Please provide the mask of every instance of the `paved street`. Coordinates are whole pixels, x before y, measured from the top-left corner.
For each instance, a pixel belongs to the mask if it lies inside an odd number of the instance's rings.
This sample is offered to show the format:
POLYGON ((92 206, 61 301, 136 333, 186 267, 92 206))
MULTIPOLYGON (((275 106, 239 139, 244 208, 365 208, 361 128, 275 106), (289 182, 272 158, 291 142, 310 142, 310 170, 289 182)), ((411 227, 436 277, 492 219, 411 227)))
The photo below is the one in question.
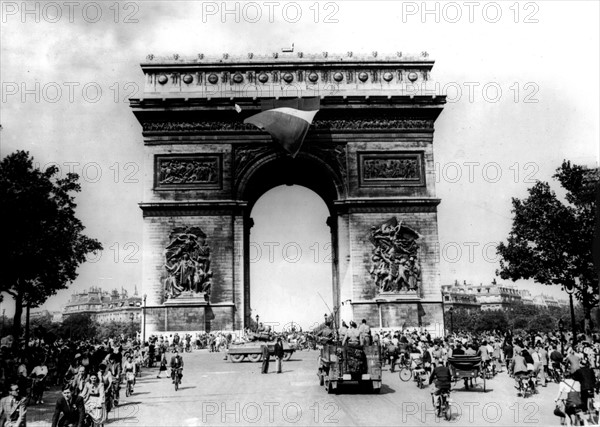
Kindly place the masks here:
MULTIPOLYGON (((272 425, 293 425, 298 426, 323 424, 352 425, 438 425, 448 423, 435 417, 428 389, 419 389, 413 381, 402 383, 397 373, 391 373, 385 367, 381 395, 361 394, 358 390, 344 389, 337 395, 328 395, 318 383, 316 372, 318 352, 297 352, 289 362, 284 362, 282 375, 274 373, 275 363, 271 362, 269 375, 260 374, 261 363, 233 363, 223 360, 223 353, 196 352, 183 355, 185 363, 184 376, 180 389, 176 393, 169 379, 156 379, 157 370, 145 370, 138 380, 133 396, 122 399, 121 406, 109 414, 108 425, 174 426, 211 425, 221 426, 272 425)), ((516 396, 512 379, 503 373, 488 381, 486 394, 480 389, 465 391, 461 382, 456 385, 451 396, 455 403, 452 425, 492 425, 496 426, 529 425, 559 425, 559 419, 553 415, 553 401, 558 389, 557 384, 549 384, 547 388, 540 388, 540 394, 525 399, 516 396)), ((40 426, 49 425, 57 391, 47 392, 45 405, 30 407, 27 425, 40 426)))

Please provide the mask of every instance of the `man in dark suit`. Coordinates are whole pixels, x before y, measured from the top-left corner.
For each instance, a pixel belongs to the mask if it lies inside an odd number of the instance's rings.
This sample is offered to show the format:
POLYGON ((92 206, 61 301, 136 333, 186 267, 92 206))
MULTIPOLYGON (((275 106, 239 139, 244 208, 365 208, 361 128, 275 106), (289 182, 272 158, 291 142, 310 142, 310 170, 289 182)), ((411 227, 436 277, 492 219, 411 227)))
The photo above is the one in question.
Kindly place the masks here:
POLYGON ((181 380, 183 365, 184 367, 183 359, 181 355, 179 355, 177 347, 176 346, 173 350, 174 354, 171 358, 170 362, 171 374, 172 381, 174 384, 175 378, 175 374, 178 370, 179 372, 180 378, 181 380))
POLYGON ((261 348, 262 352, 262 374, 266 374, 268 373, 269 365, 270 353, 267 345, 263 344, 261 348))
POLYGON ((56 402, 55 410, 52 421, 52 427, 81 427, 83 424, 85 413, 84 402, 82 396, 73 396, 69 386, 65 385, 63 388, 62 394, 56 402), (63 415, 61 419, 61 414, 63 415))
POLYGON ((279 337, 274 347, 274 352, 276 359, 276 372, 278 373, 282 373, 282 362, 284 355, 284 351, 282 338, 280 337, 279 337))

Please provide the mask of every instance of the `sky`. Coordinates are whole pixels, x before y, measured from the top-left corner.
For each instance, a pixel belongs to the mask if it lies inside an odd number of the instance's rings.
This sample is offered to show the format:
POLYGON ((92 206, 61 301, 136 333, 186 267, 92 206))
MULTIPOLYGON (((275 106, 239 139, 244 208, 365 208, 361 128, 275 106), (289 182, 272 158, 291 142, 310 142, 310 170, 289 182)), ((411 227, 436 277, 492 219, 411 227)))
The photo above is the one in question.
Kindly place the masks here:
MULTIPOLYGON (((434 151, 437 195, 442 201, 438 209, 441 283, 463 280, 474 283, 491 282, 499 263, 492 247, 507 237, 511 224, 511 197, 523 197, 536 180, 549 181, 563 159, 593 167, 598 165, 599 118, 599 3, 594 1, 478 2, 384 2, 368 1, 320 2, 98 2, 50 3, 6 1, 1 3, 0 42, 0 78, 2 85, 0 111, 0 157, 20 149, 28 150, 42 168, 57 162, 63 174, 71 170, 81 175, 83 191, 77 196, 77 214, 86 226, 86 234, 101 241, 105 250, 80 267, 78 280, 49 300, 44 308, 59 310, 73 292, 93 286, 133 289, 141 284, 142 216, 138 204, 142 199, 143 155, 141 127, 131 112, 127 98, 142 96, 143 75, 139 64, 149 55, 222 55, 269 54, 294 45, 296 51, 387 54, 428 52, 436 62, 431 74, 449 100, 435 125, 434 151)), ((282 244, 309 236, 304 254, 313 255, 310 244, 326 245, 330 236, 322 231, 324 218, 313 216, 303 235, 294 235, 297 223, 275 223, 277 214, 295 200, 301 206, 310 206, 316 215, 324 204, 305 190, 288 190, 266 194, 255 207, 257 224, 252 236, 258 246, 274 239, 282 244), (260 216, 281 235, 258 234, 260 216)), ((330 266, 320 261, 316 267, 273 262, 268 280, 275 282, 302 275, 280 298, 284 300, 308 282, 322 284, 309 292, 320 292, 327 301, 331 277, 330 266)), ((560 296, 561 290, 521 281, 516 285, 560 296)), ((308 317, 322 318, 323 305, 307 298, 308 317)), ((9 315, 14 309, 8 296, 0 306, 9 315)), ((270 267, 253 263, 253 274, 270 267)), ((267 292, 263 284, 252 292, 267 292)))

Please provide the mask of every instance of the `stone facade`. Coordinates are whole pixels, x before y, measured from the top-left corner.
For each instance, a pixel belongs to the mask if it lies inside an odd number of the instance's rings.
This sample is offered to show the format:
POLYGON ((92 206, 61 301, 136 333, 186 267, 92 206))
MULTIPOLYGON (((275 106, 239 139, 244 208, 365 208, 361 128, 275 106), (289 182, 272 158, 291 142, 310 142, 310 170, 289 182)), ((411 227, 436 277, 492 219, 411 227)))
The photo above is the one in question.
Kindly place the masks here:
MULTIPOLYGON (((308 187, 321 196, 329 208, 333 253, 333 285, 334 305, 341 308, 338 316, 345 320, 366 318, 373 327, 421 327, 436 332, 443 321, 438 262, 437 200, 435 193, 433 146, 434 123, 446 100, 434 91, 430 72, 434 62, 425 57, 384 56, 288 55, 275 57, 217 58, 150 58, 142 65, 146 83, 143 99, 131 99, 131 106, 143 129, 145 157, 144 201, 140 204, 144 218, 143 288, 148 297, 146 311, 146 336, 154 332, 194 331, 219 329, 238 330, 250 324, 249 231, 252 226, 251 209, 260 196, 277 185, 292 183, 308 187), (393 219, 418 233, 419 289, 408 294, 378 291, 371 270, 375 247, 370 238, 371 229, 393 219), (206 235, 206 244, 210 247, 211 293, 203 299, 195 295, 165 300, 165 251, 171 231, 184 227, 199 227, 206 235), (261 99, 319 95, 321 107, 298 155, 292 159, 264 132, 243 123, 244 119, 259 112, 261 99)), ((400 257, 393 248, 385 247, 395 273, 400 257)))

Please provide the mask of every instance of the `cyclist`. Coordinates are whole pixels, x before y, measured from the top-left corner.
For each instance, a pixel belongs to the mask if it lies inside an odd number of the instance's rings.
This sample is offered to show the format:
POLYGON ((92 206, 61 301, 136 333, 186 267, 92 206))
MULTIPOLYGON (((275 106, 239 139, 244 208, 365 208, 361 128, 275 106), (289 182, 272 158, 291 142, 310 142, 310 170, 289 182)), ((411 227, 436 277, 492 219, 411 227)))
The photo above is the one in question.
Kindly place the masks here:
POLYGON ((133 358, 131 354, 126 355, 126 361, 123 365, 123 372, 125 373, 127 384, 126 386, 130 393, 133 392, 133 387, 135 380, 136 370, 136 366, 134 362, 133 363, 133 358))
POLYGON ((108 412, 112 409, 113 397, 113 382, 114 380, 111 371, 107 369, 107 365, 104 362, 99 365, 98 377, 99 381, 103 384, 105 392, 105 397, 107 412, 108 412))
MULTIPOLYGON (((439 396, 443 393, 449 393, 451 386, 451 382, 452 376, 449 368, 443 364, 439 364, 433 371, 429 379, 429 384, 435 383, 431 392, 434 398, 434 408, 438 408, 439 402, 439 396)), ((438 414, 440 414, 440 410, 438 409, 438 414)))
POLYGON ((565 373, 565 378, 559 385, 559 391, 554 403, 556 403, 560 400, 565 400, 565 405, 564 410, 560 416, 564 417, 567 422, 567 425, 571 425, 574 420, 570 417, 581 411, 582 402, 581 399, 581 384, 573 378, 569 371, 565 373))
MULTIPOLYGON (((133 361, 135 365, 136 370, 135 372, 136 376, 140 374, 141 368, 143 364, 144 358, 142 350, 138 347, 137 346, 134 350, 133 355, 133 361)), ((134 380, 134 386, 135 384, 135 378, 134 380)))
POLYGON ((521 352, 515 353, 512 359, 511 364, 511 371, 516 381, 515 389, 520 390, 520 384, 521 378, 527 376, 528 372, 527 365, 525 359, 521 353, 526 352, 526 349, 521 352))
POLYGON ((43 404, 43 394, 45 389, 46 381, 45 381, 48 374, 48 368, 46 365, 44 358, 39 364, 35 366, 30 375, 30 377, 33 381, 32 388, 32 396, 36 404, 43 404))
POLYGON ((179 376, 181 382, 182 372, 184 364, 182 356, 178 354, 177 348, 174 349, 174 354, 171 358, 170 362, 171 374, 172 381, 174 384, 175 380, 175 373, 177 372, 179 376))

